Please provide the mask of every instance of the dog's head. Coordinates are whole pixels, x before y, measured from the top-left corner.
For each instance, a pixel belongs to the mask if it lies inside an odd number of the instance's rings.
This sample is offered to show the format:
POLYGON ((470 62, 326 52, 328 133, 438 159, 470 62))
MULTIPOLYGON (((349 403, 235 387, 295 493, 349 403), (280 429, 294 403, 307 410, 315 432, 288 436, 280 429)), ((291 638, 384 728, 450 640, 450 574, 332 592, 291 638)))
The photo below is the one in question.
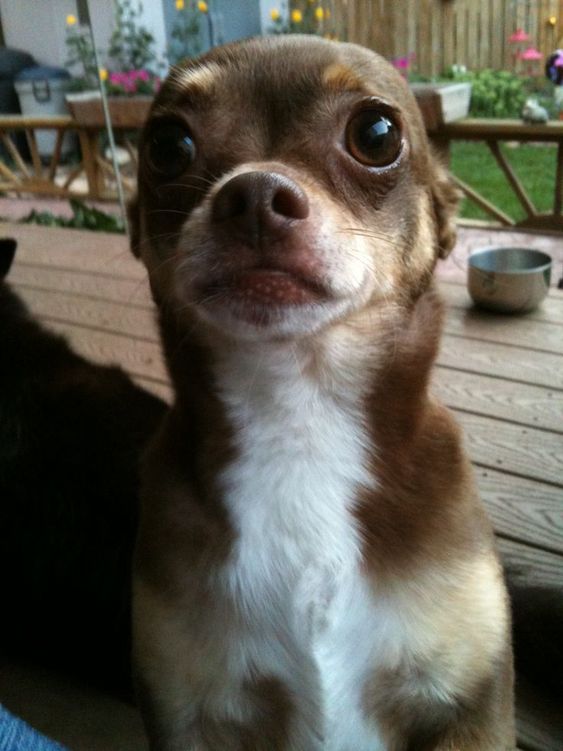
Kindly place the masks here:
POLYGON ((133 250, 147 265, 155 298, 163 304, 236 337, 259 339, 302 336, 386 302, 402 304, 417 297, 427 285, 437 258, 448 253, 454 242, 453 218, 457 197, 446 173, 430 152, 419 110, 403 79, 380 56, 355 45, 333 43, 313 37, 283 36, 253 40, 223 47, 173 70, 157 97, 140 142, 139 195, 131 207, 133 250))

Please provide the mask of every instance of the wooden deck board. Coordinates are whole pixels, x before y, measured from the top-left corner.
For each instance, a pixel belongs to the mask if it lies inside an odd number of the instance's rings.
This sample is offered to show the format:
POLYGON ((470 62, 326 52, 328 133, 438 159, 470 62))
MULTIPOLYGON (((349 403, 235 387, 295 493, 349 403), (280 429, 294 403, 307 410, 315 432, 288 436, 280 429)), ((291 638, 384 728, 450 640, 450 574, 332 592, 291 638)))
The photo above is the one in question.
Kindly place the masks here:
POLYGON ((465 430, 470 455, 475 462, 482 466, 500 469, 518 476, 549 482, 562 488, 561 494, 563 500, 563 441, 559 434, 525 427, 468 413, 457 412, 458 420, 465 430))
POLYGON ((51 329, 66 336, 69 342, 78 353, 100 364, 115 364, 120 365, 132 375, 167 383, 168 379, 162 359, 160 345, 140 338, 135 338, 76 325, 72 323, 50 320, 45 322, 51 329))
POLYGON ((498 543, 503 563, 509 567, 519 581, 530 586, 560 588, 563 580, 563 556, 536 548, 516 541, 504 538, 499 535, 498 543))
POLYGON ((473 339, 523 348, 535 351, 563 354, 563 329, 560 324, 544 321, 519 319, 516 327, 513 317, 478 311, 473 309, 450 308, 445 323, 445 331, 449 334, 473 339))
POLYGON ((448 369, 440 366, 435 369, 432 384, 433 390, 442 401, 449 407, 524 425, 544 428, 558 432, 563 432, 563 421, 561 413, 557 409, 558 398, 563 398, 559 393, 547 388, 504 380, 500 389, 499 379, 483 375, 448 369))
POLYGON ((526 479, 504 472, 477 466, 475 470, 480 492, 497 532, 513 538, 527 544, 563 554, 563 492, 561 488, 533 480, 526 479))
POLYGON ((548 388, 563 390, 563 371, 561 355, 539 352, 532 352, 524 348, 516 347, 460 337, 453 337, 446 334, 442 337, 442 341, 437 363, 458 371, 475 373, 498 378, 501 382, 505 380, 544 386, 548 388))
MULTIPOLYGON (((536 310, 518 316, 518 320, 523 321, 541 321, 548 322, 552 324, 563 324, 563 295, 559 292, 552 292, 541 304, 536 310)), ((474 307, 468 291, 466 285, 462 283, 448 282, 441 280, 439 286, 441 295, 450 309, 457 309, 470 310, 474 307)), ((506 318, 509 322, 514 320, 513 316, 507 315, 506 318)))
MULTIPOLYGON (((478 313, 473 309, 463 281, 463 270, 452 274, 451 269, 440 278, 440 287, 447 306, 446 330, 433 379, 433 390, 456 414, 465 431, 468 450, 473 461, 480 490, 499 537, 499 546, 503 559, 524 583, 562 588, 563 584, 563 293, 554 288, 539 310, 523 316, 506 316, 478 313)), ((20 225, 2 232, 19 237, 20 245, 10 279, 34 312, 52 329, 66 335, 77 351, 97 362, 119 364, 143 386, 169 400, 172 395, 162 360, 148 284, 142 267, 129 253, 126 238, 20 225)), ((558 751, 563 745, 555 714, 526 699, 525 707, 519 710, 519 747, 528 751, 558 751)))
POLYGON ((111 301, 84 298, 77 294, 59 293, 52 291, 21 286, 18 288, 23 298, 34 313, 42 319, 74 324, 154 342, 158 342, 154 312, 148 307, 136 307, 111 301))
POLYGON ((87 299, 104 300, 127 304, 139 307, 151 307, 149 287, 146 277, 138 280, 127 278, 119 278, 108 274, 83 272, 79 270, 71 271, 54 267, 31 265, 17 263, 10 272, 10 280, 16 285, 40 290, 66 292, 82 296, 87 299))
POLYGON ((66 235, 60 235, 61 230, 54 229, 53 242, 48 242, 53 229, 49 229, 49 235, 45 235, 45 228, 39 226, 22 224, 17 226, 17 231, 13 232, 14 225, 9 225, 11 234, 18 237, 18 263, 37 265, 96 273, 109 274, 113 276, 134 279, 146 279, 146 273, 143 265, 132 256, 126 236, 67 229, 61 231, 66 235))

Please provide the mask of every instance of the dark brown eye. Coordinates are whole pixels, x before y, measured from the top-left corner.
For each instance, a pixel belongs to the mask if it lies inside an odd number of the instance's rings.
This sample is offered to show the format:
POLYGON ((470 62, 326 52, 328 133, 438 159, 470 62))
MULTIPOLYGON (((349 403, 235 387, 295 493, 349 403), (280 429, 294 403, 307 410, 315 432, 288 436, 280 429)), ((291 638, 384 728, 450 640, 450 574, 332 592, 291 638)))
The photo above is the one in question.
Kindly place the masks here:
POLYGON ((388 115, 376 110, 363 110, 353 117, 348 125, 346 133, 346 144, 349 152, 356 160, 368 166, 383 167, 392 164, 399 156, 402 146, 402 139, 400 129, 388 115))
POLYGON ((149 137, 149 160, 153 168, 167 178, 173 178, 179 176, 191 165, 195 158, 195 143, 186 127, 178 123, 167 123, 156 126, 149 137))

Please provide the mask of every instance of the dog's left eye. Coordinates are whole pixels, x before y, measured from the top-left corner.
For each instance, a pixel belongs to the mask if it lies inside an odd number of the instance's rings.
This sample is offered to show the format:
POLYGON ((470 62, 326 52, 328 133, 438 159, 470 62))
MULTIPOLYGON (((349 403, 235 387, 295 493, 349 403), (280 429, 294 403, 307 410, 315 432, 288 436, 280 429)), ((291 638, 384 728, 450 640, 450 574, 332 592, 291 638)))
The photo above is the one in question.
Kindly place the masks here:
POLYGON ((402 146, 402 139, 400 129, 388 115, 376 110, 364 110, 351 119, 348 125, 346 135, 346 144, 349 152, 356 160, 368 166, 383 167, 392 164, 400 154, 402 146))
POLYGON ((165 123, 155 128, 149 139, 149 160, 155 170, 168 178, 172 178, 180 176, 195 159, 195 144, 189 132, 183 125, 175 123, 165 123))

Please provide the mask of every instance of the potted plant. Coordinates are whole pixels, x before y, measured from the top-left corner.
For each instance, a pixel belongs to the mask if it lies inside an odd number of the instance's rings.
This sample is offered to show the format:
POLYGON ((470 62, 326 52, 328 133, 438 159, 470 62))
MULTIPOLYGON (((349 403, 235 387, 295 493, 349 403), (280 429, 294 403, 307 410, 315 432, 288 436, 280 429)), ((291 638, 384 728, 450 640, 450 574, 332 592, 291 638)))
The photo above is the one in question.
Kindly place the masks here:
POLYGON ((157 59, 154 36, 140 22, 142 3, 131 0, 117 0, 115 6, 115 25, 110 40, 107 56, 107 67, 98 70, 89 28, 79 27, 74 16, 67 16, 67 48, 70 54, 66 65, 74 72, 72 92, 65 97, 72 116, 81 124, 99 127, 105 124, 100 88, 104 86, 108 96, 108 105, 112 122, 117 127, 139 128, 146 118, 153 98, 160 84, 160 77, 156 72, 162 65, 157 59))
MULTIPOLYGON (((112 123, 115 127, 132 128, 139 128, 145 121, 153 99, 160 84, 160 78, 145 69, 110 73, 105 69, 100 69, 101 85, 105 86, 108 96, 107 102, 112 123)), ((66 99, 70 112, 77 122, 83 125, 101 127, 105 124, 103 109, 100 90, 96 90, 67 94, 66 99)))

